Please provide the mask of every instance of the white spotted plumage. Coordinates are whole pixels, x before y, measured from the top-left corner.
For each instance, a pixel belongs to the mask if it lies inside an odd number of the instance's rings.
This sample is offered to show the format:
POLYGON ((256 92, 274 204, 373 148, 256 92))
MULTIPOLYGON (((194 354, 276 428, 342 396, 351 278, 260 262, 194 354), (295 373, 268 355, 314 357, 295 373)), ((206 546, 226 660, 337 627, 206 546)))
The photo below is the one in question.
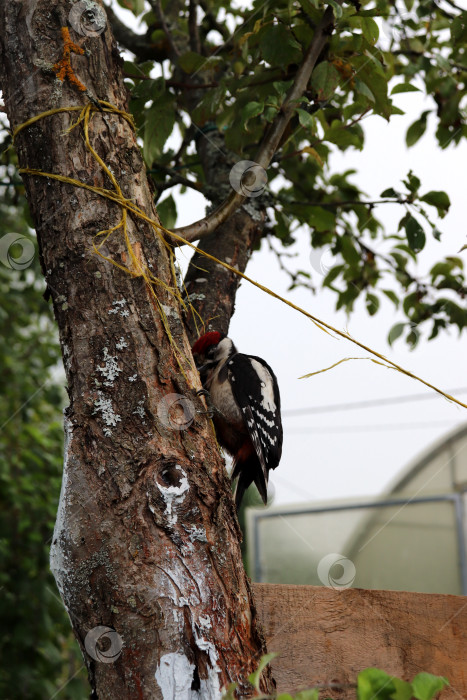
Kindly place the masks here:
POLYGON ((238 477, 236 489, 236 502, 238 507, 244 492, 251 482, 255 482, 264 502, 267 503, 267 487, 269 470, 276 468, 281 458, 283 436, 280 411, 280 396, 276 377, 267 363, 259 357, 238 353, 232 341, 215 331, 201 337, 193 347, 193 353, 197 358, 203 385, 210 393, 212 403, 217 412, 213 418, 219 442, 234 458, 232 478, 238 477))

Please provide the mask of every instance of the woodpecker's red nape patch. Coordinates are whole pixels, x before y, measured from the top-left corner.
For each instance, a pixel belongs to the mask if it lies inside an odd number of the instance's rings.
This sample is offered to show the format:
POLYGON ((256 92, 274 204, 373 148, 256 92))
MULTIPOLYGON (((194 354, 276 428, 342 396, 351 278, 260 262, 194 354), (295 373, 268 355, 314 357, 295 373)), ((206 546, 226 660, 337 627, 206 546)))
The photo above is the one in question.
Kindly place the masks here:
POLYGON ((220 332, 216 331, 212 331, 205 334, 198 339, 194 344, 192 348, 192 353, 201 355, 205 353, 207 349, 213 345, 217 345, 221 340, 223 336, 220 332))

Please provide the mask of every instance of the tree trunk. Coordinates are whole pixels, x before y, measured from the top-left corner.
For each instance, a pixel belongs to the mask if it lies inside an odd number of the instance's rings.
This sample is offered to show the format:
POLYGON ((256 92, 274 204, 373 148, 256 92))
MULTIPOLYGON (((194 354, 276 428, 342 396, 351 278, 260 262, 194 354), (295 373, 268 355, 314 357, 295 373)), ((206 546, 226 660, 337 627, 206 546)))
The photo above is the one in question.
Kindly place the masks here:
MULTIPOLYGON (((191 355, 181 321, 181 310, 170 288, 174 288, 167 251, 148 223, 129 216, 129 235, 135 255, 163 283, 155 285, 156 303, 143 277, 130 274, 93 253, 94 235, 119 223, 121 207, 89 190, 41 176, 23 175, 37 233, 42 267, 51 294, 60 334, 70 400, 66 415, 66 443, 63 485, 53 543, 52 568, 86 661, 94 698, 218 698, 223 685, 239 681, 241 696, 249 696, 252 690, 246 680, 265 651, 263 636, 257 629, 251 591, 241 562, 238 527, 227 478, 210 423, 194 393, 200 387, 198 375, 187 358, 181 360, 186 379, 177 364, 157 304, 163 308, 174 340, 188 359, 191 355)), ((125 110, 126 101, 118 54, 109 30, 77 33, 76 12, 97 7, 92 1, 72 3, 61 0, 0 0, 0 59, 2 88, 12 129, 45 110, 87 104, 86 93, 125 110), (87 50, 81 55, 72 52, 71 65, 87 93, 68 77, 63 82, 54 75, 63 50, 61 27, 68 21, 72 40, 87 50)), ((74 178, 90 185, 113 189, 109 179, 88 150, 80 125, 66 133, 77 113, 66 112, 44 117, 20 132, 15 141, 20 166, 74 178)), ((135 135, 121 115, 95 112, 90 124, 90 143, 118 180, 125 196, 154 218, 155 211, 135 135)), ((133 266, 120 228, 110 235, 100 251, 120 265, 133 266)), ((272 691, 273 683, 267 673, 263 679, 264 690, 272 691)))

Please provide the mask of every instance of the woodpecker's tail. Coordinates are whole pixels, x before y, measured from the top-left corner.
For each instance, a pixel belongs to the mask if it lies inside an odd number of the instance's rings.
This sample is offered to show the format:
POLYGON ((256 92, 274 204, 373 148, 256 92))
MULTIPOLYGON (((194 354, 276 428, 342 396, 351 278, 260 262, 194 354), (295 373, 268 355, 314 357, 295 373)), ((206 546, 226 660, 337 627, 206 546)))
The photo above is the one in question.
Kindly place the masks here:
POLYGON ((252 482, 254 482, 260 494, 264 504, 267 505, 267 472, 263 470, 256 454, 251 454, 245 459, 239 459, 234 461, 231 479, 233 480, 238 476, 238 480, 234 491, 234 495, 237 511, 239 510, 242 499, 245 492, 252 482))

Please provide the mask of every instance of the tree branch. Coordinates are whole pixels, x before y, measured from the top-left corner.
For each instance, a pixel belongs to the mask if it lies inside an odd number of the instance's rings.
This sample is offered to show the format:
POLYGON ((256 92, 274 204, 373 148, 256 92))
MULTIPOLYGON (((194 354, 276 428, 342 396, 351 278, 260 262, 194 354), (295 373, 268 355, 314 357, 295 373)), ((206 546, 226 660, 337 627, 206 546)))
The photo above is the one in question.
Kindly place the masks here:
POLYGON ((160 62, 168 58, 167 43, 163 42, 156 44, 151 42, 146 35, 138 35, 126 26, 117 16, 109 5, 105 5, 105 10, 111 26, 114 35, 119 44, 133 53, 139 60, 155 60, 160 62))
MULTIPOLYGON (((317 60, 326 43, 333 28, 334 16, 332 8, 328 6, 316 31, 302 63, 298 70, 293 84, 286 97, 281 110, 267 131, 254 159, 257 164, 266 169, 269 165, 274 155, 287 126, 294 113, 297 101, 302 95, 305 90, 317 60)), ((225 202, 208 216, 188 226, 175 229, 176 233, 187 241, 191 242, 211 233, 224 222, 242 205, 247 197, 237 192, 232 192, 225 202)))
MULTIPOLYGON (((162 166, 158 166, 158 170, 161 172, 171 176, 171 178, 168 182, 160 183, 154 181, 154 184, 160 195, 164 191, 179 184, 191 188, 198 192, 203 193, 204 191, 202 186, 198 183, 192 181, 176 172, 174 169, 162 166)), ((146 174, 153 174, 156 170, 149 170, 146 174)))
POLYGON ((204 0, 200 0, 199 4, 204 12, 207 23, 210 30, 214 30, 218 32, 226 42, 228 40, 232 37, 229 32, 222 24, 218 23, 215 17, 209 8, 207 2, 204 0))
POLYGON ((371 207, 381 204, 389 203, 394 204, 410 204, 414 203, 408 198, 392 199, 385 199, 368 201, 358 200, 346 200, 331 202, 288 200, 284 200, 279 197, 279 201, 283 204, 305 206, 313 206, 325 208, 337 208, 343 206, 352 206, 361 205, 371 207))
POLYGON ((165 35, 170 47, 170 53, 172 54, 172 58, 175 59, 180 56, 180 52, 174 41, 171 33, 166 22, 165 16, 164 16, 161 5, 160 0, 149 0, 149 3, 155 14, 165 35))
POLYGON ((190 47, 192 51, 201 54, 201 46, 199 34, 199 30, 197 20, 197 4, 196 0, 189 0, 189 16, 188 23, 190 42, 190 47))

